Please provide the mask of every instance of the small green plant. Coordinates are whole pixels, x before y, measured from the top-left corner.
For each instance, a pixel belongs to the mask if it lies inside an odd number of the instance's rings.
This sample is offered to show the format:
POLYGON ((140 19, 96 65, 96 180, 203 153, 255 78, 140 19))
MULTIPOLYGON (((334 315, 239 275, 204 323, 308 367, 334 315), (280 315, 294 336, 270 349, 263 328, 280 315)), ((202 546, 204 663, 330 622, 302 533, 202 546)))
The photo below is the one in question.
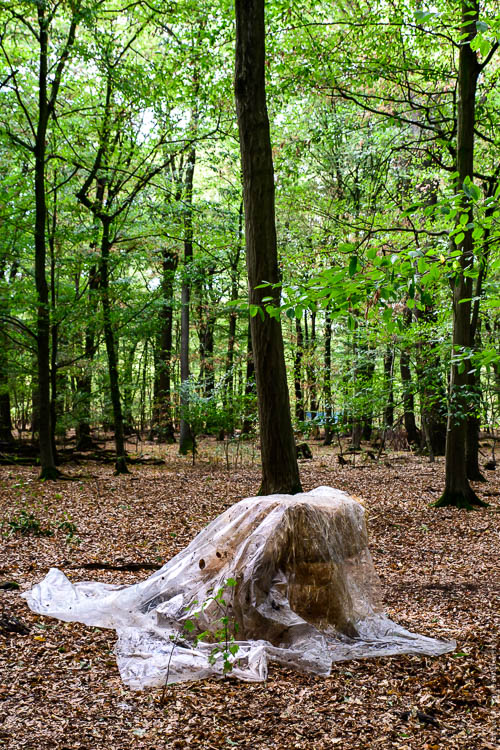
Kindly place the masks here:
MULTIPOLYGON (((198 618, 212 601, 217 605, 220 616, 215 620, 215 630, 206 630, 196 635, 195 643, 210 637, 214 638, 215 644, 209 655, 209 662, 212 666, 221 654, 223 659, 223 673, 226 674, 233 670, 233 662, 231 657, 235 657, 239 649, 234 636, 238 633, 239 626, 230 615, 231 602, 225 593, 226 588, 232 589, 236 584, 236 580, 228 577, 223 586, 205 600, 202 605, 200 610, 192 613, 192 617, 198 618)), ((195 623, 189 618, 184 624, 185 631, 192 632, 195 628, 195 623)))
POLYGON ((61 531, 66 533, 65 539, 68 544, 72 542, 79 544, 81 540, 76 534, 78 530, 76 525, 70 520, 70 517, 65 514, 65 518, 57 523, 56 528, 61 531))
MULTIPOLYGON (((220 588, 203 602, 198 610, 192 609, 198 606, 198 600, 194 600, 186 609, 189 616, 184 623, 183 629, 187 634, 192 634, 196 627, 195 620, 199 619, 209 605, 213 602, 216 606, 220 616, 212 623, 214 627, 199 633, 194 637, 195 645, 211 637, 215 642, 208 658, 209 664, 214 665, 218 657, 222 654, 223 664, 223 674, 226 675, 232 671, 234 664, 234 658, 239 650, 239 646, 235 641, 235 636, 239 629, 239 625, 230 614, 231 606, 231 601, 225 593, 226 588, 233 589, 236 585, 236 579, 228 578, 220 588)), ((167 666, 167 673, 161 697, 160 704, 164 704, 169 677, 171 660, 176 646, 182 638, 182 630, 170 636, 172 645, 167 666)))
MULTIPOLYGON (((41 520, 35 516, 33 512, 28 513, 26 510, 21 510, 19 515, 9 520, 6 524, 9 530, 8 533, 13 534, 18 533, 24 536, 50 537, 54 535, 54 529, 49 522, 47 525, 43 525, 41 520)), ((77 527, 66 514, 63 519, 55 523, 55 530, 66 533, 65 539, 67 543, 74 543, 78 544, 81 540, 76 535, 77 531, 77 527)))
POLYGON ((49 526, 43 527, 42 522, 32 514, 22 509, 18 516, 8 521, 8 527, 10 527, 10 534, 19 533, 25 536, 29 535, 38 536, 52 536, 54 532, 49 526))

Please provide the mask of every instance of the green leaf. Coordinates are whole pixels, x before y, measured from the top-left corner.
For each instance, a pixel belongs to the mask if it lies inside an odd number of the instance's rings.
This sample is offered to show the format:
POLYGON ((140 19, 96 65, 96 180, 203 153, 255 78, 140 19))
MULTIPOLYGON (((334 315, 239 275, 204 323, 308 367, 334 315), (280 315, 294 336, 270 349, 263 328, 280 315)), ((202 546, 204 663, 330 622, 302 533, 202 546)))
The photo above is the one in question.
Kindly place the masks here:
POLYGON ((454 240, 456 244, 457 245, 458 245, 464 240, 465 234, 462 232, 461 232, 455 236, 454 240))
POLYGON ((408 216, 414 213, 423 207, 421 203, 416 203, 411 205, 403 211, 403 216, 408 216))
POLYGON ((420 257, 417 262, 418 271, 422 274, 425 273, 426 269, 427 269, 427 265, 426 261, 424 257, 420 257))
POLYGON ((357 256, 353 255, 350 259, 349 264, 349 276, 352 277, 355 275, 358 270, 359 265, 359 260, 357 256))
POLYGON ((482 38, 479 43, 479 49, 483 57, 486 57, 489 53, 491 49, 491 44, 487 39, 483 38, 482 38))

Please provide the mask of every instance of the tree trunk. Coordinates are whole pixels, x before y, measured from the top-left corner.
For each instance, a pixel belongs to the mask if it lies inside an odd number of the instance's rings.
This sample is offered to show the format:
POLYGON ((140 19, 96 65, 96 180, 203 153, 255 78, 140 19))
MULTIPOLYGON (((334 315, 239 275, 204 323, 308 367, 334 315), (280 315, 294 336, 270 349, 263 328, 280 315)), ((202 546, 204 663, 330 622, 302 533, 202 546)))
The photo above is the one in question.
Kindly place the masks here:
MULTIPOLYGON (((227 419, 227 429, 232 435, 234 431, 234 368, 234 358, 237 324, 237 313, 235 309, 231 308, 229 320, 225 375, 224 402, 224 407, 228 416, 227 419)), ((238 213, 238 223, 236 247, 235 255, 231 259, 230 266, 231 288, 231 302, 237 302, 239 295, 239 265, 243 242, 243 202, 241 202, 238 213)))
MULTIPOLYGON (((311 311, 311 320, 310 335, 307 344, 307 350, 308 354, 307 359, 307 372, 309 392, 309 405, 312 419, 316 419, 318 408, 317 386, 316 375, 316 370, 314 362, 316 343, 316 313, 311 311)), ((318 433, 318 428, 316 427, 314 432, 318 433)))
POLYGON ((181 418, 179 444, 179 453, 185 455, 191 451, 194 455, 195 447, 195 437, 192 432, 188 419, 189 407, 189 392, 188 385, 190 373, 189 359, 190 323, 190 310, 191 280, 189 276, 193 253, 193 216, 192 211, 193 189, 193 182, 196 154, 194 147, 188 156, 188 164, 186 168, 184 202, 185 200, 184 223, 184 264, 181 294, 181 346, 180 357, 181 379, 181 418))
POLYGON ((253 423, 248 412, 255 395, 255 390, 256 386, 255 381, 255 370, 252 343, 250 319, 249 317, 247 329, 247 350, 246 365, 245 388, 244 394, 245 396, 245 413, 242 426, 242 433, 247 435, 251 433, 253 428, 253 423))
POLYGON ((199 382, 204 398, 210 398, 213 394, 215 383, 214 358, 214 338, 216 319, 216 315, 211 300, 210 293, 212 290, 212 276, 216 268, 207 269, 207 288, 204 290, 204 283, 200 284, 199 293, 199 304, 197 305, 198 319, 199 352, 200 360, 199 382))
POLYGON ((354 404, 354 415, 352 425, 352 446, 354 450, 359 450, 361 446, 361 439, 370 440, 372 431, 373 410, 372 401, 369 396, 372 390, 372 384, 375 367, 374 351, 370 347, 362 337, 362 329, 358 329, 354 332, 353 339, 354 383, 354 397, 360 399, 360 405, 354 404))
POLYGON ((92 387, 92 363, 95 352, 95 313, 96 295, 99 286, 97 268, 94 264, 89 270, 88 291, 89 297, 88 316, 84 337, 84 361, 82 366, 83 372, 77 378, 77 398, 78 420, 76 430, 76 449, 81 451, 90 450, 95 446, 91 437, 90 420, 90 414, 92 387))
POLYGON ((279 306, 279 291, 275 289, 259 289, 255 287, 264 282, 277 284, 279 280, 274 204, 274 176, 265 88, 265 39, 264 0, 236 0, 236 39, 235 90, 241 154, 245 216, 246 252, 250 305, 258 305, 263 315, 257 314, 250 319, 259 409, 262 474, 260 494, 286 493, 295 494, 301 489, 290 410, 281 323, 264 312, 262 297, 272 296, 275 304, 279 306))
MULTIPOLYGON (((446 440, 446 419, 445 410, 446 396, 441 371, 441 362, 439 356, 434 352, 435 346, 428 338, 425 326, 420 332, 419 339, 416 349, 416 370, 420 397, 421 415, 424 436, 428 446, 429 452, 433 455, 444 455, 446 440)), ((427 306, 424 311, 417 312, 417 319, 422 321, 426 324, 431 324, 436 316, 433 308, 427 306)))
POLYGON ((386 349, 384 357, 384 376, 386 395, 386 405, 384 411, 384 427, 394 427, 394 396, 393 377, 394 355, 394 350, 390 345, 386 349))
POLYGON ((410 363, 410 353, 407 347, 403 346, 400 353, 400 370, 402 386, 402 397, 404 412, 404 423, 407 435, 408 445, 418 445, 420 442, 420 437, 415 418, 414 403, 414 393, 412 383, 410 363))
POLYGON ((39 478, 45 480, 56 479, 60 474, 55 464, 52 441, 50 384, 50 318, 49 295, 46 274, 46 238, 45 234, 46 218, 45 168, 46 158, 46 138, 49 110, 47 94, 48 60, 48 41, 47 22, 44 5, 38 5, 39 40, 38 115, 34 152, 35 158, 35 224, 34 237, 35 259, 35 280, 37 296, 37 348, 38 396, 40 466, 41 468, 39 478))
POLYGON ((158 353, 156 364, 158 375, 157 392, 155 396, 155 420, 158 427, 158 439, 170 444, 175 443, 174 426, 172 408, 172 399, 171 376, 173 341, 173 316, 174 280, 178 262, 178 255, 166 249, 163 253, 162 268, 162 306, 160 310, 160 331, 158 353))
MULTIPOLYGON (((11 444, 14 439, 12 433, 11 405, 9 385, 9 344, 4 322, 1 315, 9 313, 9 294, 7 289, 5 295, 2 290, 0 297, 0 405, 0 443, 7 444, 11 444)), ((12 281, 15 274, 15 270, 11 275, 12 281)), ((0 269, 3 277, 4 268, 0 269)), ((6 278, 5 283, 8 283, 6 278)))
POLYGON ((124 435, 124 427, 119 384, 118 367, 116 345, 112 322, 111 307, 109 292, 109 271, 110 229, 108 221, 102 220, 101 255, 99 265, 99 280, 101 300, 103 312, 103 325, 108 364, 110 394, 112 405, 116 455, 115 470, 117 474, 128 473, 126 458, 124 435))
MULTIPOLYGON (((9 444, 13 442, 12 429, 11 408, 8 377, 7 358, 3 355, 0 360, 0 443, 9 444)), ((5 339, 0 333, 0 345, 5 345, 5 339)), ((5 356, 6 349, 2 347, 2 352, 5 356)))
POLYGON ((467 415, 466 448, 466 471, 467 477, 470 481, 485 482, 486 480, 479 467, 479 450, 480 414, 481 389, 480 378, 475 372, 468 375, 468 405, 471 412, 467 415))
MULTIPOLYGON (((467 423, 467 390, 470 361, 453 361, 451 366, 449 411, 448 415, 446 449, 445 489, 435 507, 452 506, 462 508, 487 505, 473 491, 467 478, 466 449, 467 423)), ((459 56, 457 118, 457 155, 458 189, 462 190, 466 179, 473 180, 474 160, 475 95, 480 68, 477 59, 477 53, 471 49, 470 43, 476 34, 476 23, 479 12, 479 0, 462 0, 462 31, 465 35, 460 47, 459 56)), ((459 245, 461 252, 461 270, 456 278, 452 280, 453 306, 453 352, 459 356, 471 346, 471 311, 472 279, 464 273, 474 263, 472 230, 464 226, 464 238, 459 245)), ((469 213, 469 225, 473 220, 472 204, 464 192, 462 213, 469 213)))
POLYGON ((302 327, 301 322, 299 318, 295 318, 296 336, 296 343, 294 361, 294 379, 295 401, 295 417, 298 422, 304 422, 305 418, 304 401, 302 383, 302 362, 304 347, 302 327))
POLYGON ((137 341, 131 344, 129 351, 123 356, 122 375, 123 410, 124 432, 125 435, 131 435, 135 428, 133 416, 133 402, 135 390, 133 380, 133 367, 137 345, 137 341))
POLYGON ((323 391, 325 418, 325 432, 324 445, 331 445, 333 438, 333 414, 331 384, 331 349, 332 325, 330 309, 327 308, 325 314, 325 335, 324 358, 324 378, 323 391))
POLYGON ((51 412, 51 434, 52 450, 55 463, 58 463, 56 443, 57 403, 59 378, 58 377, 57 364, 59 341, 59 326, 55 319, 56 311, 56 278, 55 235, 57 218, 56 201, 58 196, 54 189, 54 205, 48 238, 50 261, 50 313, 51 317, 50 336, 51 345, 50 350, 51 361, 50 366, 51 396, 50 406, 51 412))

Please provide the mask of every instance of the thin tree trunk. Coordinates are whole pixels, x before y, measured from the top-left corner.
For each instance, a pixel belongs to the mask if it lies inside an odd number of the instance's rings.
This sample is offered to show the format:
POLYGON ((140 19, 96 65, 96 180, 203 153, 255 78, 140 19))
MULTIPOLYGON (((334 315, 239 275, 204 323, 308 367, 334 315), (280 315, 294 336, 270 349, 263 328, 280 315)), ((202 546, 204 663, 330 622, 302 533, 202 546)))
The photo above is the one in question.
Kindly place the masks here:
POLYGON ((98 291, 99 284, 96 265, 92 265, 89 270, 88 289, 88 318, 85 329, 84 340, 84 354, 83 373, 78 376, 76 382, 77 387, 78 421, 76 429, 76 448, 83 451, 89 450, 95 446, 91 436, 90 422, 91 418, 90 413, 92 389, 92 364, 95 352, 95 315, 96 295, 98 291))
POLYGON ((305 422, 305 414, 302 381, 302 361, 304 350, 303 332, 301 322, 299 318, 295 318, 296 338, 296 343, 294 359, 294 379, 295 401, 295 417, 298 422, 305 422))
POLYGON ((415 418, 414 403, 414 395, 412 383, 410 361, 410 353, 407 347, 402 347, 400 354, 400 370, 402 386, 402 396, 404 412, 404 423, 409 445, 418 445, 420 442, 420 437, 415 418))
MULTIPOLYGON (((14 440, 12 433, 11 403, 9 385, 9 344, 4 322, 0 314, 0 443, 7 444, 11 444, 14 440)), ((9 311, 9 294, 0 296, 0 312, 6 315, 9 311)), ((17 267, 17 263, 14 263, 11 275, 11 280, 13 281, 17 267)), ((4 269, 2 266, 0 273, 4 276, 4 269)))
MULTIPOLYGON (((441 362, 439 357, 435 352, 435 345, 427 339, 428 334, 424 328, 420 334, 416 349, 416 371, 419 391, 423 432, 429 451, 433 456, 444 455, 446 440, 446 416, 445 411, 446 395, 441 372, 441 362)), ((417 319, 431 325, 435 318, 435 312, 433 308, 427 306, 424 311, 417 311, 417 319)))
MULTIPOLYGON (((311 323, 310 334, 307 346, 307 372, 309 392, 309 405, 312 419, 314 420, 316 417, 318 409, 316 371, 314 364, 314 360, 316 343, 316 312, 311 312, 311 323)), ((315 432, 317 433, 318 429, 316 426, 315 432)))
POLYGON ((157 392, 155 396, 155 409, 159 440, 170 444, 175 442, 174 427, 172 408, 172 395, 171 376, 173 341, 173 316, 174 282, 178 261, 178 255, 166 249, 163 254, 162 267, 162 305, 160 311, 160 321, 161 325, 157 361, 156 359, 157 377, 157 392))
POLYGON ((193 215, 192 211, 193 191, 193 183, 196 155, 194 147, 189 154, 186 170, 184 199, 185 203, 184 220, 184 264, 181 294, 181 346, 180 357, 181 379, 181 418, 179 444, 179 454, 186 455, 189 451, 195 452, 195 438, 188 420, 189 406, 189 390, 188 386, 190 374, 189 357, 190 327, 190 310, 191 280, 189 276, 193 253, 193 215))
MULTIPOLYGON (((472 366, 468 374, 468 400, 469 412, 467 416, 466 451, 466 464, 467 478, 471 481, 485 482, 486 480, 479 467, 479 444, 481 401, 481 375, 480 370, 474 370, 472 366)), ((475 324, 474 347, 477 348, 477 343, 476 339, 479 339, 479 325, 475 324)), ((473 334, 471 330, 471 339, 473 334)))
POLYGON ((103 325, 108 364, 110 394, 112 405, 116 455, 115 470, 117 474, 128 473, 125 448, 123 416, 119 386, 118 365, 116 343, 112 323, 111 304, 109 294, 109 271, 110 231, 109 222, 102 220, 101 255, 99 263, 99 276, 100 292, 103 315, 103 325))
POLYGON ((386 404, 384 412, 384 427, 393 427, 394 423, 394 396, 393 377, 394 355, 394 351, 391 346, 387 346, 384 357, 384 375, 386 395, 386 404))
MULTIPOLYGON (((228 338, 227 347, 225 375, 226 382, 224 392, 224 407, 228 415, 227 428, 231 435, 234 431, 234 356, 237 325, 237 311, 232 307, 229 316, 228 338)), ((237 302, 239 295, 238 285, 239 277, 238 270, 243 241, 243 203, 241 201, 238 214, 238 226, 236 248, 236 252, 230 263, 231 291, 231 302, 237 302)))
POLYGON ((50 336, 51 341, 50 354, 51 359, 50 366, 51 396, 50 406, 51 412, 51 438, 54 461, 58 462, 56 443, 56 429, 57 417, 58 379, 57 365, 59 338, 59 326, 55 319, 56 309, 56 278, 55 235, 57 219, 57 193, 54 189, 54 204, 48 237, 50 261, 50 313, 51 317, 50 336))
POLYGON ((331 349, 332 325, 330 309, 327 307, 325 314, 325 334, 324 357, 324 377, 323 392, 325 416, 325 430, 324 445, 331 445, 333 438, 333 410, 332 399, 331 376, 331 349))
POLYGON ((47 94, 48 60, 48 43, 47 22, 44 5, 38 5, 39 40, 38 112, 38 119, 35 142, 35 227, 34 236, 35 258, 35 280, 37 296, 37 353, 38 387, 39 438, 40 458, 40 479, 48 480, 57 478, 60 473, 56 467, 52 441, 50 382, 50 317, 49 294, 46 276, 46 238, 45 234, 46 218, 45 166, 46 158, 46 137, 48 120, 50 115, 47 94))
POLYGON ((131 435, 134 431, 133 406, 134 391, 133 374, 133 367, 137 343, 137 341, 131 345, 131 347, 124 357, 124 362, 122 368, 123 415, 124 427, 124 435, 131 435))
POLYGON ((0 345, 3 356, 0 359, 0 443, 9 444, 13 442, 12 428, 11 409, 8 374, 8 361, 6 355, 5 338, 0 331, 0 345))
POLYGON ((253 423, 248 412, 255 395, 256 386, 255 379, 255 370, 252 343, 250 319, 249 317, 247 328, 247 349, 246 364, 245 387, 244 393, 245 397, 245 406, 246 412, 244 416, 242 427, 242 433, 247 435, 251 433, 253 428, 253 423))
MULTIPOLYGON (((466 449, 467 425, 467 387, 470 362, 465 361, 458 364, 454 359, 451 366, 450 389, 450 401, 447 428, 445 482, 444 493, 437 502, 436 507, 450 506, 470 508, 476 505, 485 506, 472 489, 467 478, 466 449)), ((480 68, 477 59, 477 53, 471 49, 470 43, 476 34, 476 23, 479 13, 479 0, 462 0, 462 31, 466 35, 461 43, 459 55, 457 119, 457 155, 458 189, 463 189, 465 179, 473 180, 474 162, 475 95, 480 68)), ((461 270, 452 283, 453 303, 453 352, 458 355, 471 347, 471 314, 472 278, 464 272, 472 266, 474 256, 472 230, 464 226, 464 237, 459 246, 461 251, 461 270)), ((472 204, 465 196, 462 211, 469 214, 469 225, 473 220, 472 204)))
MULTIPOLYGON (((262 297, 272 296, 275 304, 279 306, 279 292, 275 289, 257 289, 265 281, 276 285, 279 281, 274 204, 274 176, 265 87, 265 39, 264 0, 236 0, 236 44, 235 89, 243 179, 243 191, 245 211, 246 251, 250 304, 258 306, 262 310, 262 297)), ((262 475, 260 494, 286 493, 295 494, 301 489, 290 410, 281 325, 280 321, 266 314, 251 317, 251 327, 259 410, 262 475)))

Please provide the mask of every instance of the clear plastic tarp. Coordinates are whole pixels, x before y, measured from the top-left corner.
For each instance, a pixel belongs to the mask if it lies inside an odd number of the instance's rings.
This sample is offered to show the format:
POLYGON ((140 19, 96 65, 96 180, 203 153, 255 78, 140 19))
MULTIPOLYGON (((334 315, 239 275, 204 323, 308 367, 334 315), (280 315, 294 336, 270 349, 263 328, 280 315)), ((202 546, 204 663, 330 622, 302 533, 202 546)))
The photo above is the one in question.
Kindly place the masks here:
POLYGON ((405 653, 439 655, 453 650, 456 644, 411 633, 385 617, 380 604, 380 586, 369 551, 363 506, 344 492, 327 487, 320 487, 308 493, 247 498, 228 509, 198 534, 188 546, 145 581, 124 586, 90 582, 71 583, 61 571, 52 568, 44 580, 23 595, 34 612, 68 621, 77 621, 92 626, 115 629, 118 636, 116 652, 121 678, 132 690, 171 683, 223 675, 225 658, 232 663, 232 674, 247 681, 266 680, 269 661, 316 674, 328 676, 334 661, 405 653), (234 655, 221 641, 220 630, 223 619, 234 655), (212 597, 222 590, 223 604, 212 597), (201 632, 206 633, 201 641, 195 637, 201 632))

